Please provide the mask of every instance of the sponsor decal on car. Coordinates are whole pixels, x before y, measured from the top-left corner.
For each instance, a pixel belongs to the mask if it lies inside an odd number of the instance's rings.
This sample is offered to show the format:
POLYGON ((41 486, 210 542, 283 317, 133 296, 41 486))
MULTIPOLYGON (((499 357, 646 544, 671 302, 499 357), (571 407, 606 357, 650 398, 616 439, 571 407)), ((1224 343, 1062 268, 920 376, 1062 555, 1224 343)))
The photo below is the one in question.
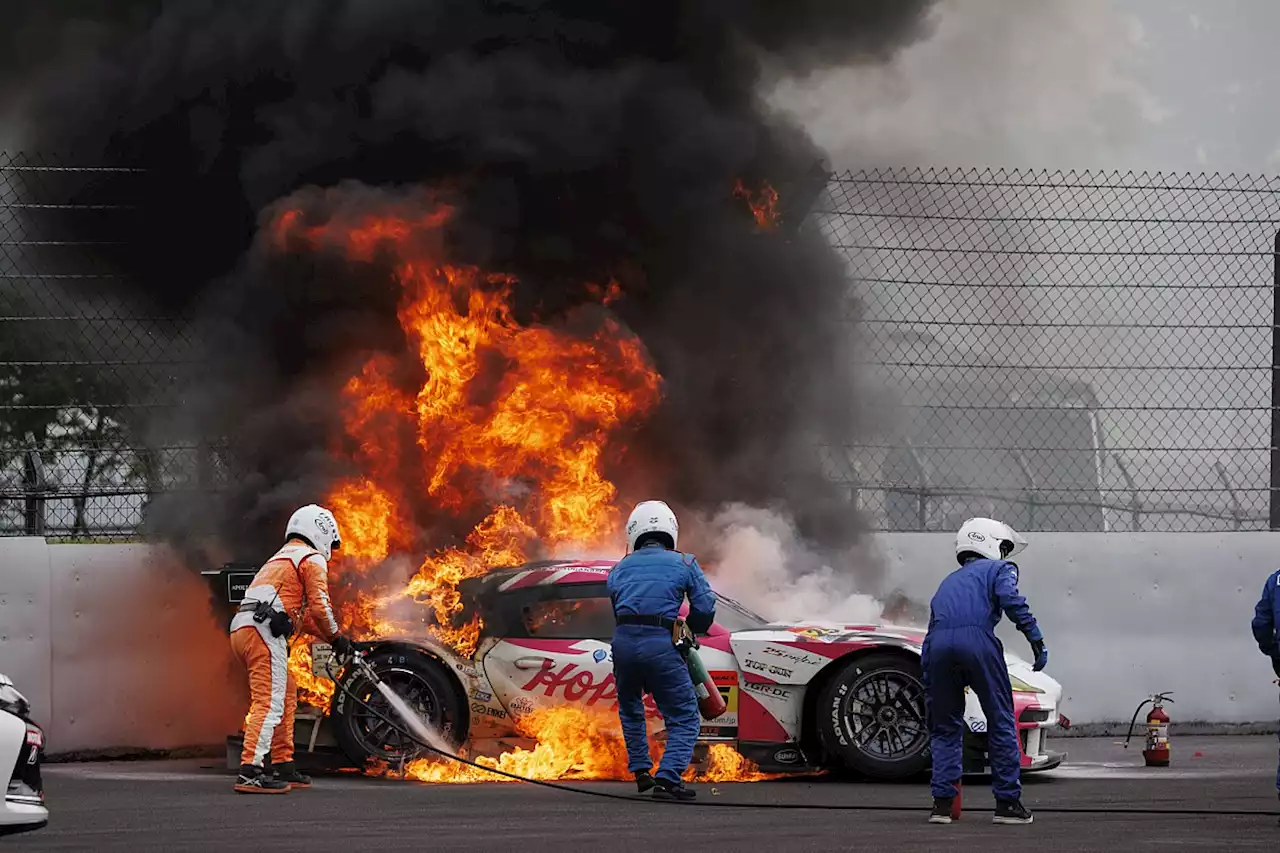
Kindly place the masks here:
POLYGON ((504 719, 507 715, 505 711, 476 702, 471 705, 472 712, 478 716, 486 716, 499 719, 504 719))
POLYGON ((472 698, 480 702, 488 702, 492 701, 492 694, 475 688, 471 694, 472 698))
POLYGON ((798 749, 787 748, 776 751, 773 756, 773 760, 780 764, 794 764, 798 763, 802 760, 802 756, 798 749))
POLYGON ((512 699, 510 703, 510 708, 513 714, 526 714, 532 712, 534 708, 534 703, 527 697, 519 696, 512 699))
POLYGON ((804 666, 817 666, 830 662, 823 658, 799 651, 771 646, 766 646, 761 650, 761 654, 779 658, 790 661, 797 665, 804 666))
POLYGON ((793 674, 793 670, 749 659, 744 662, 745 668, 784 678, 790 678, 793 674))
MULTIPOLYGON (((543 661, 541 669, 526 683, 519 688, 523 691, 541 694, 549 698, 557 698, 591 707, 603 701, 608 701, 613 709, 617 708, 617 697, 614 674, 610 672, 597 681, 596 673, 589 669, 580 669, 576 663, 570 663, 557 667, 553 661, 543 661)), ((527 713, 533 709, 533 703, 526 698, 520 697, 512 701, 513 712, 527 713), (529 704, 529 711, 516 711, 516 704, 522 699, 529 704)), ((645 693, 643 700, 647 718, 661 717, 651 695, 645 693)), ((733 699, 733 710, 736 710, 736 693, 733 699)))
POLYGON ((832 638, 837 636, 842 633, 841 629, 813 627, 795 627, 788 630, 797 635, 810 639, 830 642, 832 638))
POLYGON ((541 688, 544 696, 551 697, 559 695, 571 702, 581 702, 588 706, 592 706, 603 700, 617 700, 613 674, 609 673, 602 679, 597 681, 596 674, 589 669, 580 669, 576 663, 565 664, 557 668, 553 661, 544 661, 541 668, 521 689, 532 693, 541 688))
POLYGON ((760 695, 783 700, 787 700, 791 699, 793 694, 791 690, 774 684, 757 682, 746 682, 743 686, 746 690, 760 695))

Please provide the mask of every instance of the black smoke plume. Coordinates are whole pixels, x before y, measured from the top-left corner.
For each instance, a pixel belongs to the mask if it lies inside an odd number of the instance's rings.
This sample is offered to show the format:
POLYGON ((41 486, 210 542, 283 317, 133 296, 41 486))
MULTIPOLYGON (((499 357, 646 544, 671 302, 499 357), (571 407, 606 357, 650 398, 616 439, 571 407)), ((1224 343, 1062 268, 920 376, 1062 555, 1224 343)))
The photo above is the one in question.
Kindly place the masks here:
POLYGON ((516 307, 525 321, 554 322, 596 298, 587 286, 617 279, 625 296, 610 308, 645 342, 664 379, 665 402, 632 440, 627 461, 611 472, 625 500, 662 495, 680 509, 710 512, 725 501, 784 508, 816 546, 840 550, 860 532, 847 502, 823 476, 813 446, 851 440, 859 422, 843 259, 818 236, 793 227, 804 211, 787 211, 788 194, 821 157, 802 130, 763 105, 756 91, 768 74, 800 74, 831 64, 882 61, 925 32, 928 0, 194 0, 156 4, 153 18, 124 18, 75 43, 41 68, 24 108, 27 149, 150 170, 139 182, 140 214, 120 221, 131 247, 110 257, 133 281, 128 297, 161 312, 189 315, 211 352, 178 417, 134 425, 159 444, 222 436, 233 440, 225 490, 210 504, 177 494, 153 507, 152 523, 169 536, 210 526, 238 554, 258 559, 278 541, 284 516, 299 503, 320 499, 344 463, 330 452, 339 379, 371 351, 403 347, 387 277, 314 256, 267 261, 252 246, 271 206, 308 188, 333 188, 346 210, 422 187, 446 193, 461 209, 447 231, 451 259, 517 275, 516 307), (738 179, 751 189, 768 180, 782 193, 783 227, 762 233, 732 189, 738 179))

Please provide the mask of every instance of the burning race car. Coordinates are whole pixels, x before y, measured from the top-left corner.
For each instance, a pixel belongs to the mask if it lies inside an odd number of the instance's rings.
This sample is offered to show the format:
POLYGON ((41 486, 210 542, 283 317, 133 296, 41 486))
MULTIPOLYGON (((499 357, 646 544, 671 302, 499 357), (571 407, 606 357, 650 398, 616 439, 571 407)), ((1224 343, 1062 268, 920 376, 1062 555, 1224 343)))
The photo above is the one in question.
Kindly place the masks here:
MULTIPOLYGON (((700 745, 728 744, 767 773, 805 772, 821 768, 847 768, 874 779, 899 779, 926 771, 931 764, 920 666, 921 630, 883 626, 771 623, 718 592, 716 622, 701 642, 701 657, 724 697, 727 711, 702 725, 700 745)), ((382 679, 457 746, 481 753, 519 741, 518 721, 539 709, 567 705, 612 713, 617 709, 610 646, 615 622, 605 580, 613 561, 544 561, 461 581, 458 588, 465 605, 461 621, 479 617, 483 629, 470 659, 430 639, 389 639, 372 644, 366 658, 382 679)), ((426 752, 368 709, 395 720, 395 713, 357 668, 336 673, 343 689, 335 691, 329 713, 308 715, 300 708, 297 731, 299 759, 329 755, 359 767, 374 759, 401 766, 426 752)), ((1049 770, 1065 757, 1046 748, 1046 733, 1059 725, 1060 684, 1019 658, 1007 654, 1024 771, 1049 770)), ((965 771, 987 772, 985 720, 974 695, 968 695, 965 771)), ((312 645, 313 674, 327 679, 332 656, 327 644, 312 645)), ((219 573, 231 602, 248 578, 225 570, 219 573)), ((238 766, 241 739, 228 737, 228 764, 238 766)), ((648 696, 651 732, 660 733, 662 721, 648 696)))

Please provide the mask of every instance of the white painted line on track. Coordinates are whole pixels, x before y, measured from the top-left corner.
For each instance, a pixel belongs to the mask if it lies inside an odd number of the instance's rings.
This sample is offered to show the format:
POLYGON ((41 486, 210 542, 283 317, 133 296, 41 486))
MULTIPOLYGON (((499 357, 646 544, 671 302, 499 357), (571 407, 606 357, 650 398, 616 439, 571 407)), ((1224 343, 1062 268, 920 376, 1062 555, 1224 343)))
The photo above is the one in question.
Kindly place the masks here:
POLYGON ((1055 778, 1108 780, 1183 780, 1194 779, 1251 778, 1257 776, 1271 777, 1275 773, 1258 768, 1230 769, 1156 767, 1149 768, 1126 763, 1092 762, 1081 762, 1062 765, 1048 774, 1055 778))

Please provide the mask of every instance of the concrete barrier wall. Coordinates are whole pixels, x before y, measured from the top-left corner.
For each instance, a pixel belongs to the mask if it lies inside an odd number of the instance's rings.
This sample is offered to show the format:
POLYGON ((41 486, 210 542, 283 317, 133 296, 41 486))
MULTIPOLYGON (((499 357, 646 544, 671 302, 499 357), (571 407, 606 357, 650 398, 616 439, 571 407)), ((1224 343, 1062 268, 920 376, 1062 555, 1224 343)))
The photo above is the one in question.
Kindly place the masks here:
MULTIPOLYGON (((166 749, 217 743, 237 728, 247 706, 244 672, 229 650, 223 615, 215 612, 212 593, 196 567, 184 567, 166 548, 140 545, 48 545, 41 539, 0 539, 0 670, 12 677, 48 728, 51 752, 128 748, 166 749)), ((1267 533, 1198 534, 1034 534, 1021 562, 1021 587, 1044 629, 1050 652, 1049 671, 1065 686, 1065 712, 1078 723, 1127 721, 1141 698, 1153 691, 1174 691, 1174 720, 1222 723, 1274 722, 1280 710, 1269 664, 1256 648, 1248 626, 1265 577, 1280 560, 1280 535, 1267 533)), ((874 543, 889 565, 891 582, 926 603, 939 581, 955 565, 950 534, 883 534, 874 543)), ((1029 656, 1026 642, 1005 623, 999 631, 1008 649, 1029 656)))
POLYGON ((164 548, 144 545, 48 545, 41 539, 0 539, 0 668, 32 702, 34 715, 46 728, 51 753, 122 748, 166 749, 217 744, 236 729, 248 703, 245 676, 230 651, 223 618, 215 613, 208 584, 164 548))
MULTIPOLYGON (((1266 577, 1280 565, 1280 533, 1249 532, 1245 533, 1048 533, 1028 534, 1029 548, 1019 556, 1020 587, 1043 629, 1050 654, 1047 671, 1064 685, 1064 712, 1075 722, 1128 721, 1144 696, 1157 691, 1174 691, 1170 712, 1175 722, 1275 722, 1280 713, 1280 697, 1269 662, 1258 650, 1249 626, 1266 577)), ((955 566, 952 534, 892 534, 877 537, 877 545, 889 564, 891 576, 910 595, 927 602, 941 578, 955 566)), ((1005 620, 997 632, 1008 650, 1030 659, 1029 645, 1005 620)))

